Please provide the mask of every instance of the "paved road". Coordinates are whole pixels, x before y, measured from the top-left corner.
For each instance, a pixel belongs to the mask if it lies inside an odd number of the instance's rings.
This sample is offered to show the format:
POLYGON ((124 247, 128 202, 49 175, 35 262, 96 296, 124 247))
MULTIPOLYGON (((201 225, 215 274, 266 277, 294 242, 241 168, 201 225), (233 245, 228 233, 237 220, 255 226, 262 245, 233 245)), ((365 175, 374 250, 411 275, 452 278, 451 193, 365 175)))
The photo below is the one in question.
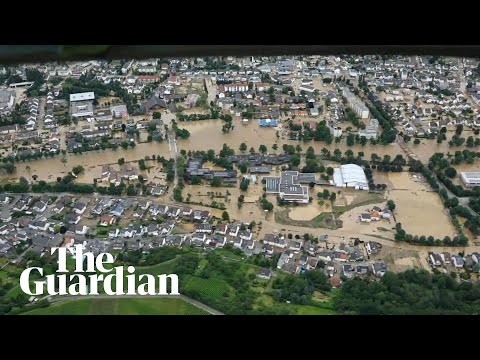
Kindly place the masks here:
POLYGON ((98 295, 89 295, 87 296, 57 296, 55 297, 47 296, 41 299, 48 298, 51 303, 63 301, 68 300, 78 300, 83 299, 96 298, 105 299, 114 297, 119 298, 137 298, 154 297, 161 298, 159 297, 172 298, 176 298, 181 299, 213 315, 224 315, 223 313, 195 300, 184 295, 170 295, 166 296, 150 295, 126 295, 120 296, 98 295))

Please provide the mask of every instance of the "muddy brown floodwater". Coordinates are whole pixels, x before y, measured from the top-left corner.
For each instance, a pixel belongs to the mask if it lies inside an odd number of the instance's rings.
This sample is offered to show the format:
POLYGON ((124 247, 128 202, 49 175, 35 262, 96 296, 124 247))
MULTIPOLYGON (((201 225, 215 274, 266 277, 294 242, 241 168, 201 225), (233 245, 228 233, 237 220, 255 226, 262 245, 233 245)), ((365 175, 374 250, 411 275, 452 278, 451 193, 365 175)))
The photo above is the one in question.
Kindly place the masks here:
MULTIPOLYGON (((177 144, 180 149, 203 150, 213 149, 218 151, 226 144, 239 154, 239 145, 244 142, 250 150, 252 146, 257 152, 260 145, 266 145, 268 153, 281 153, 283 144, 300 145, 304 153, 310 145, 315 149, 316 154, 321 154, 322 148, 326 148, 333 152, 337 148, 344 152, 350 148, 356 156, 359 151, 363 151, 368 160, 373 152, 382 157, 387 154, 394 158, 397 154, 404 154, 399 146, 394 144, 384 146, 380 145, 367 145, 365 146, 357 145, 350 147, 346 146, 345 141, 340 144, 333 143, 329 145, 322 141, 316 141, 302 142, 283 138, 277 139, 276 134, 278 129, 274 128, 263 128, 258 125, 258 120, 251 120, 247 125, 243 125, 238 117, 233 120, 234 130, 224 135, 222 131, 223 120, 210 120, 186 122, 179 122, 179 126, 188 130, 191 134, 190 138, 186 140, 178 140, 177 144), (275 142, 279 149, 276 152, 271 148, 275 142)), ((304 119, 303 121, 318 121, 320 119, 304 119)))
POLYGON ((431 235, 441 239, 447 235, 452 237, 455 233, 455 229, 448 215, 438 194, 431 189, 428 185, 418 179, 407 172, 401 172, 399 173, 388 173, 389 180, 394 185, 388 192, 387 197, 395 202, 396 206, 395 211, 396 220, 401 223, 406 232, 413 235, 423 235, 427 236, 431 235))
MULTIPOLYGON (((408 144, 408 148, 416 155, 416 159, 420 160, 422 163, 427 164, 430 158, 434 153, 439 152, 446 154, 449 153, 453 154, 457 151, 462 151, 467 148, 466 146, 452 147, 448 146, 448 141, 443 141, 442 144, 438 144, 435 140, 420 139, 421 143, 416 146, 411 140, 408 144)), ((450 140, 451 134, 446 137, 450 140)), ((472 148, 468 148, 469 150, 473 150, 472 148)))
POLYGON ((293 220, 305 221, 309 221, 313 219, 323 212, 332 212, 331 202, 328 200, 324 201, 324 205, 319 205, 318 200, 314 200, 311 204, 299 205, 292 208, 287 216, 293 220))
POLYGON ((38 180, 53 181, 58 177, 65 176, 75 166, 80 165, 85 168, 85 173, 79 177, 78 182, 87 183, 93 183, 93 179, 98 176, 102 165, 109 164, 116 164, 120 158, 124 158, 126 162, 142 159, 146 156, 160 155, 169 158, 170 154, 168 144, 165 140, 164 142, 154 142, 137 144, 135 148, 126 150, 120 147, 115 151, 109 149, 105 150, 93 151, 75 155, 71 154, 67 154, 66 156, 58 155, 52 158, 16 163, 17 170, 15 174, 1 176, 0 179, 5 180, 15 180, 22 176, 30 178, 34 175, 38 176, 38 180), (62 162, 62 158, 66 158, 66 162, 62 162))

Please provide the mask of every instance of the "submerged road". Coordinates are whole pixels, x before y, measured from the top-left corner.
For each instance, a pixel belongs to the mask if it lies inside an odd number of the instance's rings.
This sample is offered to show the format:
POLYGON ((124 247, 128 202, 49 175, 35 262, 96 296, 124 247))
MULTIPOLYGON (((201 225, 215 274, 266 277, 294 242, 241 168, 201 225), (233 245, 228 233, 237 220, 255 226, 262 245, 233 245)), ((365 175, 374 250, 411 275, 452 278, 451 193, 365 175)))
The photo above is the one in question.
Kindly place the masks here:
POLYGON ((184 295, 169 295, 165 296, 151 295, 123 295, 119 296, 101 295, 89 295, 85 296, 60 296, 54 297, 48 296, 41 299, 47 298, 52 303, 64 301, 75 300, 90 299, 94 298, 99 299, 124 298, 143 298, 147 297, 166 298, 174 298, 181 299, 209 313, 213 315, 224 315, 224 314, 202 303, 184 295))

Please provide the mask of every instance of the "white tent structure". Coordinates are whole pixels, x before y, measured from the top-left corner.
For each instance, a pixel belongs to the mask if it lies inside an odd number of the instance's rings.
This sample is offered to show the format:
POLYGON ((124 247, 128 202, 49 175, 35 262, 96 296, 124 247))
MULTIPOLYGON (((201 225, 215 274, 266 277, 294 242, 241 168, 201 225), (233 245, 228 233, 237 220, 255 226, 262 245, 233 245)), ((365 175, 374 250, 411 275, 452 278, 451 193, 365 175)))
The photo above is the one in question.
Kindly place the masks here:
POLYGON ((338 187, 352 187, 356 189, 369 190, 368 182, 364 171, 361 167, 355 164, 346 164, 334 169, 333 180, 334 185, 338 187))

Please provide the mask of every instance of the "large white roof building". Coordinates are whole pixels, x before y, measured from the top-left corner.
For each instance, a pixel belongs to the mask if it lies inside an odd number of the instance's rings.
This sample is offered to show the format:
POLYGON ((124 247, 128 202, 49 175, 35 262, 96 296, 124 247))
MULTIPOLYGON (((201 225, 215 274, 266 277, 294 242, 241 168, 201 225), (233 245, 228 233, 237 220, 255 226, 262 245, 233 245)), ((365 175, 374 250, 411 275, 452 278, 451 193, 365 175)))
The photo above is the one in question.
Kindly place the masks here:
POLYGON ((70 102, 81 101, 90 100, 94 100, 94 92, 83 92, 85 93, 80 93, 70 94, 70 102))
POLYGON ((461 172, 460 175, 462 180, 467 187, 471 187, 480 186, 480 172, 461 172))
POLYGON ((368 190, 369 188, 367 179, 364 170, 359 166, 355 164, 346 164, 334 169, 333 180, 334 185, 338 187, 354 187, 355 189, 368 190))

